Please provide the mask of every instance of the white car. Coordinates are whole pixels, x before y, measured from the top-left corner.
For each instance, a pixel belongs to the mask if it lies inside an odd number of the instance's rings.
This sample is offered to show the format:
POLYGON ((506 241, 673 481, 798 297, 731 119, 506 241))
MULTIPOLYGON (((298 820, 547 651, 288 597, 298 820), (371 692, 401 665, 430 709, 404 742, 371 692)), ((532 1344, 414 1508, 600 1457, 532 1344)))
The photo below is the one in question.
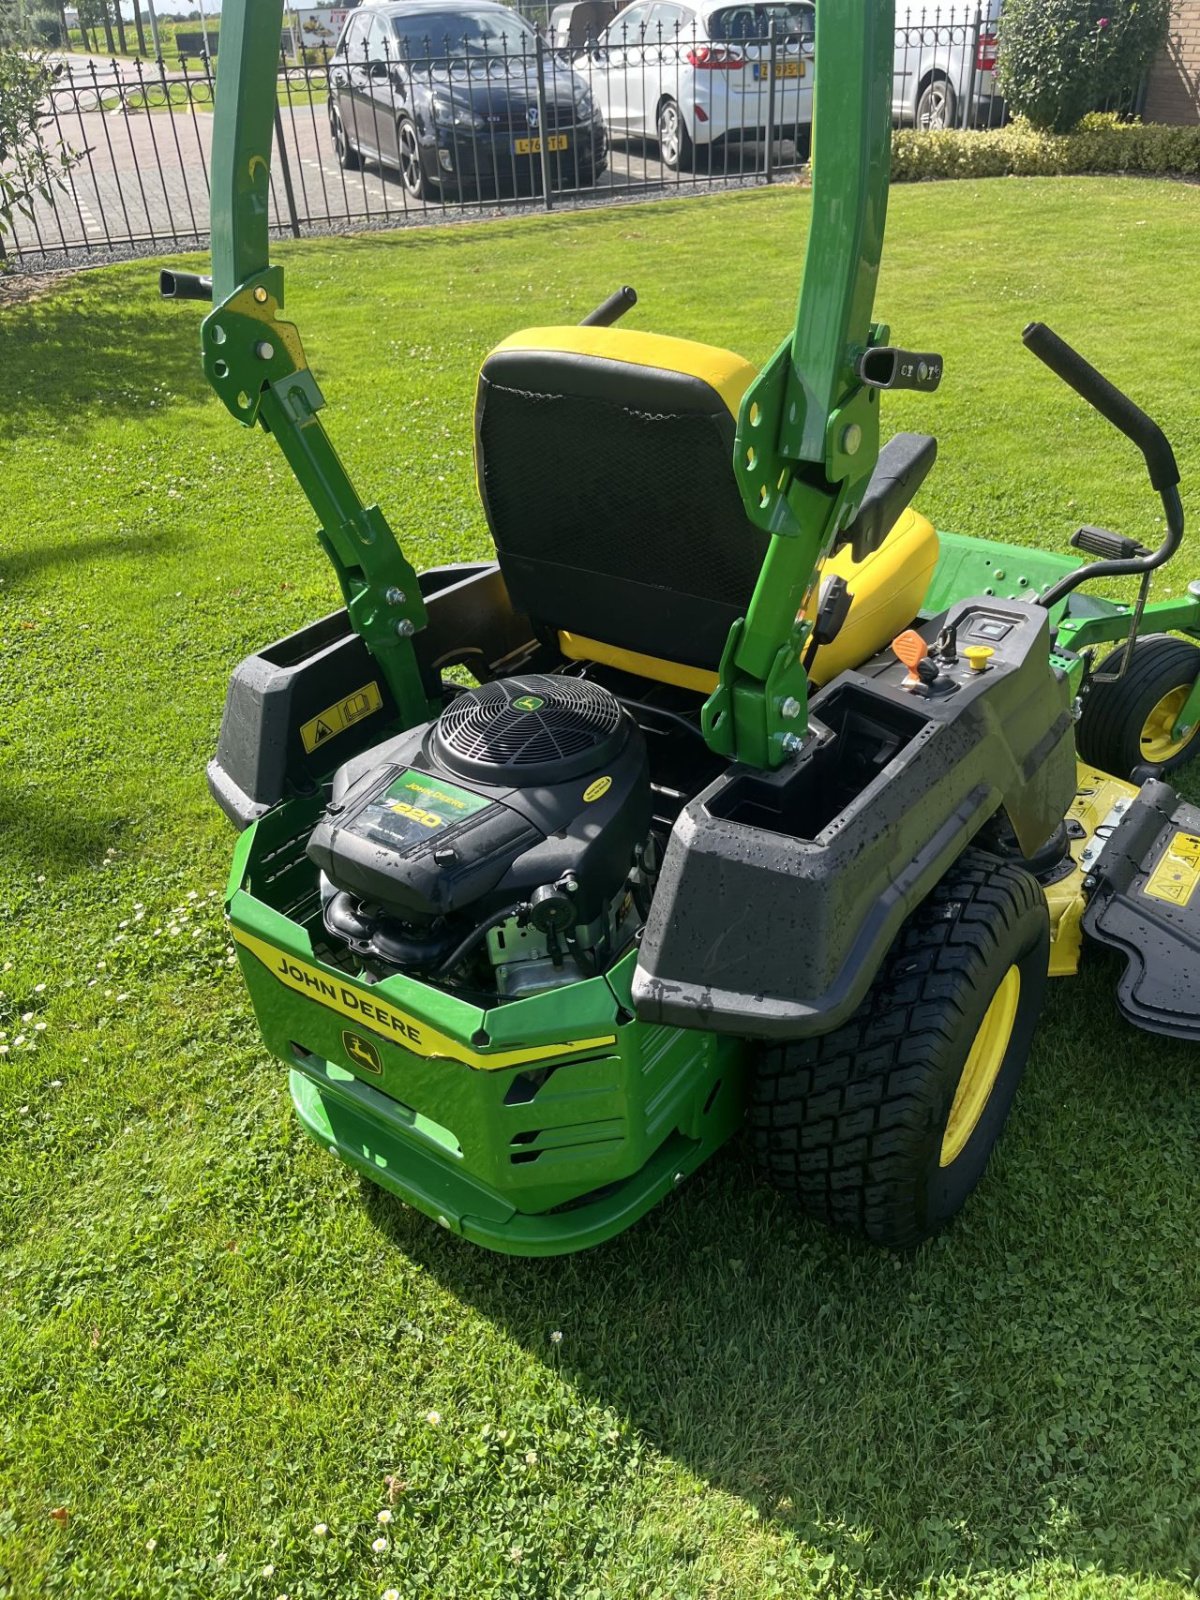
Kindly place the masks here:
POLYGON ((988 128, 1002 123, 1005 111, 997 90, 995 73, 999 41, 1002 0, 919 0, 897 6, 897 31, 893 87, 893 119, 927 131, 966 125, 988 128))
POLYGON ((698 146, 713 152, 746 142, 764 140, 771 126, 774 139, 791 139, 806 157, 812 136, 815 7, 807 0, 635 0, 613 19, 590 48, 575 59, 574 67, 587 81, 612 136, 657 139, 663 164, 672 170, 687 166, 698 146))

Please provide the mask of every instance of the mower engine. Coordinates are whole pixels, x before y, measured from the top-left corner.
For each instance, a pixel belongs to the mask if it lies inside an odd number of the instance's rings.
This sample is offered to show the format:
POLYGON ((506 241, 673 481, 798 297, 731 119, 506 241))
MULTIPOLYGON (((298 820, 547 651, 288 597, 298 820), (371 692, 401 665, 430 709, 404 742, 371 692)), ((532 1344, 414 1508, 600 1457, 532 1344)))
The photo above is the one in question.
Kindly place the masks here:
POLYGON ((533 675, 487 683, 456 696, 435 722, 406 731, 344 764, 334 776, 331 801, 308 842, 308 855, 320 868, 323 915, 328 932, 385 976, 397 971, 479 988, 513 999, 601 973, 630 942, 645 919, 656 871, 647 752, 641 731, 608 690, 581 678, 533 675))

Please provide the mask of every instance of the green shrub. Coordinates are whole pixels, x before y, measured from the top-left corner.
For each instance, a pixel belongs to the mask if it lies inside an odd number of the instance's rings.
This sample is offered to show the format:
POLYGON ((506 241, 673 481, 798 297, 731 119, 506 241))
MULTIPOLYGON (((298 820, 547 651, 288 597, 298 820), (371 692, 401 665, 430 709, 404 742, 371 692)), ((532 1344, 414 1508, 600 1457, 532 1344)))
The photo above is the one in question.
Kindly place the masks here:
POLYGON ((59 48, 64 42, 60 19, 50 12, 39 11, 29 17, 27 25, 30 38, 38 47, 49 48, 59 48))
POLYGON ((1043 133, 1021 118, 1001 129, 983 132, 952 130, 934 132, 900 129, 893 134, 892 177, 898 181, 929 179, 1062 175, 1092 173, 1160 175, 1195 175, 1200 173, 1200 126, 1174 127, 1120 121, 1115 115, 1089 114, 1068 134, 1043 133))
POLYGON ((1039 129, 1056 133, 1068 132, 1091 109, 1124 96, 1137 85, 1166 38, 1172 0, 1007 0, 1003 14, 998 72, 1000 88, 1010 106, 1039 129))

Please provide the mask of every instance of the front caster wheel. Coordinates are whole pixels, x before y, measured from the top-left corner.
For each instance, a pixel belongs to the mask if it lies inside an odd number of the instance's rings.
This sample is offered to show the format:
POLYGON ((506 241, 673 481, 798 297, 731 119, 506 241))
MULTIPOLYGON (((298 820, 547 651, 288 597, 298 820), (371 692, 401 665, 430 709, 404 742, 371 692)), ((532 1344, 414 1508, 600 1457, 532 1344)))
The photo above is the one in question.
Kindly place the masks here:
POLYGON ((1027 1060, 1048 980, 1049 922, 1045 900, 1036 881, 1021 868, 969 850, 906 922, 857 1012, 843 1026, 821 1037, 762 1049, 756 1064, 750 1120, 758 1159, 774 1183, 795 1197, 804 1211, 831 1227, 892 1248, 911 1248, 941 1230, 961 1208, 978 1183, 1001 1132, 1027 1060))
MULTIPOLYGON (((1081 759, 1101 770, 1126 779, 1138 769, 1149 769, 1157 777, 1177 769, 1200 752, 1200 721, 1177 735, 1175 725, 1200 672, 1200 647, 1168 635, 1153 635, 1137 640, 1127 669, 1112 682, 1095 682, 1087 689, 1075 734, 1081 759)), ((1122 645, 1108 655, 1099 670, 1101 675, 1118 674, 1126 647, 1122 645)))

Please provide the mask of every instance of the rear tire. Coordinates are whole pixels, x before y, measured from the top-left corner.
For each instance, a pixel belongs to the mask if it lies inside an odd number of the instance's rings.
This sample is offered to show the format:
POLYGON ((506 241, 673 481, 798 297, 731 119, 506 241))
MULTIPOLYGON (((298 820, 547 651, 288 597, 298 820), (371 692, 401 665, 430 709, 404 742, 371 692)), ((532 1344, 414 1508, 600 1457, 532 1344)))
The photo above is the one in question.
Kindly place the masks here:
POLYGON ((919 95, 915 111, 914 124, 919 131, 939 131, 955 127, 957 107, 956 96, 950 83, 945 78, 935 78, 926 84, 919 95))
POLYGON ((673 99, 666 99, 659 107, 656 119, 656 130, 662 164, 673 172, 690 168, 692 160, 692 142, 678 104, 673 99))
MULTIPOLYGON (((1126 779, 1137 769, 1150 769, 1156 776, 1174 771, 1200 753, 1200 722, 1181 741, 1172 740, 1170 730, 1200 672, 1200 647, 1164 634, 1138 639, 1127 672, 1114 683, 1094 683, 1087 691, 1075 733, 1081 758, 1098 769, 1126 779)), ((1106 657, 1099 671, 1118 671, 1125 646, 1120 646, 1106 657)))
POLYGON ((960 1210, 984 1173, 1023 1073, 1046 991, 1050 919, 1038 882, 1024 870, 973 850, 966 853, 904 925, 860 1007, 847 1023, 825 1036, 762 1049, 757 1063, 750 1120, 758 1159, 776 1186, 793 1195, 806 1213, 836 1229, 895 1249, 911 1248, 938 1232, 960 1210))
POLYGON ((420 142, 415 123, 409 117, 401 117, 397 124, 397 139, 399 167, 402 183, 406 191, 415 201, 426 202, 430 197, 432 185, 425 171, 420 142))
POLYGON ((337 110, 331 108, 330 115, 331 134, 335 153, 339 166, 346 171, 358 171, 362 164, 360 154, 350 141, 342 119, 337 110))

